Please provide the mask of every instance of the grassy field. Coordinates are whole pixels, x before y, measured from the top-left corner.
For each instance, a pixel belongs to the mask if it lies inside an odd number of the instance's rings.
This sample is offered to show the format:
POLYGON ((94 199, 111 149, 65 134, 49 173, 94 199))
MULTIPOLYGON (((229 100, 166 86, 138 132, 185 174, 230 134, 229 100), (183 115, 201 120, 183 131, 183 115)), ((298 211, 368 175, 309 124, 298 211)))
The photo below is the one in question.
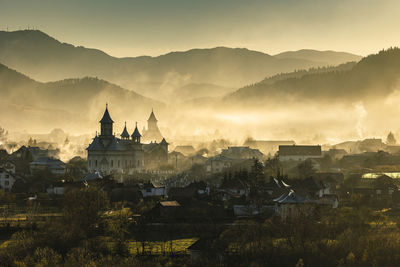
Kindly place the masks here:
POLYGON ((148 241, 142 242, 131 240, 133 241, 129 241, 129 247, 131 254, 143 254, 143 246, 145 251, 144 255, 145 254, 166 254, 170 253, 175 254, 185 254, 189 252, 186 249, 199 239, 195 238, 186 238, 188 239, 183 239, 169 240, 164 242, 160 241, 148 241))

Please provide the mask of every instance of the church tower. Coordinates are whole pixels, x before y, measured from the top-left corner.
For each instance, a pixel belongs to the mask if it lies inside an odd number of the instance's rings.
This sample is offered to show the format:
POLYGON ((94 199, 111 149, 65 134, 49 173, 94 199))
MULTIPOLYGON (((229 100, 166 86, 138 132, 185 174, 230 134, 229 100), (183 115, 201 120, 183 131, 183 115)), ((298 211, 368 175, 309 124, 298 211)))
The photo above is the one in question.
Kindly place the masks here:
POLYGON ((147 121, 148 123, 148 127, 144 134, 143 138, 147 141, 155 141, 159 142, 161 141, 163 137, 158 127, 157 122, 158 122, 154 114, 153 108, 152 111, 147 121))
POLYGON ((126 123, 125 121, 125 126, 123 130, 123 131, 120 136, 121 136, 121 139, 125 140, 129 140, 130 135, 129 134, 127 130, 126 123))
POLYGON ((113 136, 113 125, 114 121, 112 120, 108 111, 108 104, 106 104, 106 109, 102 118, 100 121, 101 127, 101 132, 100 137, 109 137, 113 136))
POLYGON ((155 116, 152 108, 152 111, 150 115, 148 121, 147 119, 148 125, 148 131, 157 131, 157 130, 159 131, 157 123, 158 121, 155 116))
POLYGON ((132 134, 132 139, 134 143, 140 144, 141 135, 139 131, 138 132, 137 123, 136 121, 136 126, 134 132, 132 134))

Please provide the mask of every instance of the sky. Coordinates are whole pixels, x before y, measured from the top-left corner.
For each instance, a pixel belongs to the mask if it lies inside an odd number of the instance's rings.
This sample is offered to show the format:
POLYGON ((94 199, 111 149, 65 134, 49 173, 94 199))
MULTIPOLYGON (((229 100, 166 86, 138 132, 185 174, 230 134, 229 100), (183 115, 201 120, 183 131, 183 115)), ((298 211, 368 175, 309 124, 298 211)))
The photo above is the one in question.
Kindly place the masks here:
POLYGON ((34 27, 63 42, 100 49, 114 56, 121 57, 146 55, 155 56, 173 51, 181 51, 193 48, 206 48, 219 46, 242 47, 271 54, 292 50, 307 49, 346 51, 361 55, 367 55, 388 47, 400 45, 400 36, 397 32, 400 27, 400 1, 396 0, 224 0, 0 0, 0 29, 10 31, 34 27))

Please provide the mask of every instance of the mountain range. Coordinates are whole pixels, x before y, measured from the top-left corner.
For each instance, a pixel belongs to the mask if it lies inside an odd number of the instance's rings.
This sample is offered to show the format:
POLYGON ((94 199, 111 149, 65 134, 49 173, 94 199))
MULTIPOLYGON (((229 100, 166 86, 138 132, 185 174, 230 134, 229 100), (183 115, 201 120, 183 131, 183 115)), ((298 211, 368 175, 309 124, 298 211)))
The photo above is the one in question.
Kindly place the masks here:
MULTIPOLYGON (((118 118, 123 118, 133 124, 135 120, 140 119, 144 121, 150 113, 152 106, 158 110, 166 106, 162 103, 148 98, 129 90, 125 89, 101 79, 89 77, 68 79, 52 82, 43 83, 34 80, 0 63, 0 108, 2 123, 14 128, 23 129, 39 130, 42 125, 48 123, 60 128, 75 128, 80 127, 85 124, 96 127, 97 121, 101 116, 107 102, 113 107, 113 115, 118 118)), ((119 121, 119 125, 124 122, 119 121)))
POLYGON ((347 63, 335 67, 319 68, 278 75, 265 79, 260 82, 244 87, 232 93, 225 96, 223 100, 244 104, 246 103, 252 106, 255 104, 264 105, 268 103, 276 102, 277 99, 298 101, 313 101, 316 103, 337 101, 345 103, 350 103, 356 101, 366 101, 370 100, 375 101, 381 97, 387 97, 398 89, 398 84, 400 77, 400 49, 396 48, 392 48, 387 50, 383 50, 377 54, 367 56, 357 63, 347 63))
POLYGON ((100 50, 63 43, 38 30, 24 30, 11 32, 0 31, 0 62, 29 76, 36 80, 44 82, 66 79, 70 78, 97 77, 149 97, 160 100, 185 100, 192 97, 214 97, 229 93, 240 87, 257 82, 267 77, 286 72, 291 72, 295 70, 339 64, 351 61, 359 61, 362 57, 355 55, 341 52, 327 51, 303 50, 283 53, 273 56, 264 53, 241 48, 218 47, 207 49, 195 49, 179 52, 173 52, 155 57, 146 56, 119 58, 113 57, 100 50), (189 89, 196 92, 187 94, 189 89))

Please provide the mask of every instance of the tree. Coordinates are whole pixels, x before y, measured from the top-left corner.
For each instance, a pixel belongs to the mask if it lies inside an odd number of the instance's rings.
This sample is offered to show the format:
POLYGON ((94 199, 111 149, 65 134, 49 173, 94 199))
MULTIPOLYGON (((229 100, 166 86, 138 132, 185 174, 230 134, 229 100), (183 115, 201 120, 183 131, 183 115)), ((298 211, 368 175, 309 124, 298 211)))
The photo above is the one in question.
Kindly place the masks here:
POLYGON ((129 249, 128 245, 126 241, 126 237, 129 233, 129 228, 132 223, 131 219, 132 214, 129 208, 124 207, 122 202, 119 206, 117 203, 117 210, 114 212, 112 217, 108 221, 108 225, 107 229, 115 241, 115 249, 116 253, 122 256, 126 256, 129 255, 129 249))
POLYGON ((275 157, 267 159, 265 162, 265 172, 268 177, 280 176, 280 171, 282 167, 280 161, 279 163, 279 158, 275 156, 275 157))
POLYGON ((297 167, 300 178, 306 178, 310 176, 315 173, 314 166, 313 168, 312 161, 307 159, 308 160, 306 160, 298 165, 297 167))
POLYGON ((68 162, 67 166, 67 171, 69 175, 70 175, 76 180, 77 180, 81 179, 83 175, 87 172, 87 161, 82 158, 78 156, 73 158, 68 162))
POLYGON ((329 171, 329 170, 331 167, 333 163, 332 157, 329 155, 325 155, 321 160, 321 169, 324 171, 329 171))
POLYGON ((395 145, 397 142, 395 138, 393 133, 391 132, 390 131, 387 137, 386 142, 388 145, 395 145))
POLYGON ((260 185, 264 182, 266 181, 264 171, 264 167, 262 163, 262 162, 257 159, 254 159, 254 164, 251 169, 250 176, 250 183, 254 186, 256 187, 260 185))
POLYGON ((90 235, 91 232, 99 222, 101 218, 101 212, 105 210, 108 207, 109 201, 105 192, 93 187, 84 188, 84 189, 68 191, 65 195, 63 206, 63 214, 64 222, 71 234, 75 234, 81 236, 85 236, 90 235))

